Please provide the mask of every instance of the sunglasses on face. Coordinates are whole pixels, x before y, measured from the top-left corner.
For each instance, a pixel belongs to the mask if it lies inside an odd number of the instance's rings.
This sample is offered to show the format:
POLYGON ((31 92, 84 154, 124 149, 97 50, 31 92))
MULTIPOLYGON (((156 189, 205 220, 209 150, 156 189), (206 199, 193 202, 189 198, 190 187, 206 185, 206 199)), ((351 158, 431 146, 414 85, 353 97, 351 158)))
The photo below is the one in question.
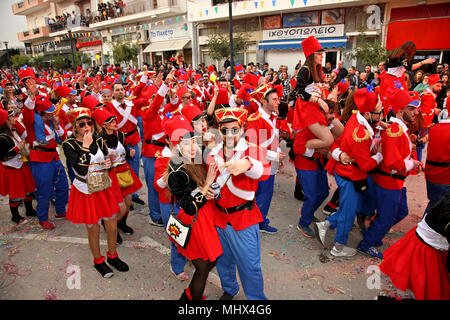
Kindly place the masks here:
POLYGON ((371 114, 377 115, 381 115, 382 113, 382 111, 378 112, 370 111, 371 114))
POLYGON ((92 126, 92 121, 88 121, 86 122, 82 122, 78 124, 79 126, 79 128, 83 128, 87 125, 88 126, 92 126))
POLYGON ((227 135, 229 133, 233 134, 231 135, 236 135, 240 132, 240 128, 235 127, 233 128, 224 128, 220 129, 220 131, 222 134, 223 135, 227 135))

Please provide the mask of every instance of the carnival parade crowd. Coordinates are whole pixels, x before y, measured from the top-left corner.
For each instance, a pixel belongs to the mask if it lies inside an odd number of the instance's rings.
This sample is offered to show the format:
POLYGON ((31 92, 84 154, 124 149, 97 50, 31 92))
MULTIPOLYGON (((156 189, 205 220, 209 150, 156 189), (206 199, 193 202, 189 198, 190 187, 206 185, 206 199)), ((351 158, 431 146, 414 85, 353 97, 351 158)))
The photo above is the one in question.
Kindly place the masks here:
POLYGON ((236 268, 247 299, 265 300, 260 233, 277 233, 268 216, 277 173, 290 160, 297 173, 294 196, 303 202, 297 228, 303 237, 315 238, 324 246, 329 230, 337 229, 330 255, 337 257, 353 257, 358 252, 381 259, 380 268, 400 291, 412 290, 416 299, 450 299, 449 264, 448 258, 450 210, 450 120, 448 116, 448 64, 423 78, 406 76, 436 61, 430 58, 414 64, 415 44, 409 41, 390 52, 387 61, 382 61, 373 74, 369 65, 359 76, 351 66, 347 72, 340 62, 336 69, 323 65, 323 49, 313 35, 301 42, 306 61, 298 64, 292 77, 282 68, 277 72, 264 65, 262 70, 253 64, 235 66, 235 77, 231 78, 230 65, 220 72, 213 66, 192 68, 179 53, 163 66, 144 66, 138 70, 130 68, 125 72, 113 65, 97 72, 82 69, 57 71, 24 66, 17 70, 2 71, 2 107, 0 111, 0 195, 8 197, 12 223, 22 225, 35 216, 44 230, 52 230, 57 226, 48 219, 49 206, 53 203, 57 218, 85 225, 94 267, 103 278, 112 277, 115 269, 124 273, 130 268, 118 255, 123 233, 130 236, 134 231, 126 222, 133 204, 146 204, 136 193, 143 185, 139 179, 141 163, 148 192, 149 224, 166 228, 171 243, 170 270, 179 280, 190 281, 180 300, 202 300, 208 274, 215 267, 219 275, 223 292, 222 300, 230 300, 239 292, 236 268), (421 222, 384 252, 378 250, 389 230, 408 215, 405 178, 424 170, 429 202, 421 222), (314 216, 329 195, 328 175, 334 176, 338 187, 324 208, 327 218, 321 221, 314 216), (348 234, 356 221, 364 237, 355 249, 347 245, 348 234), (102 255, 99 238, 102 227, 106 231, 108 250, 102 255), (191 279, 184 271, 187 260, 191 260, 196 270, 191 279), (283 140, 290 151, 287 155, 279 148, 283 140), (427 159, 422 159, 422 150, 427 147, 427 159), (18 212, 22 201, 26 212, 18 212), (33 209, 33 197, 38 205, 33 209))

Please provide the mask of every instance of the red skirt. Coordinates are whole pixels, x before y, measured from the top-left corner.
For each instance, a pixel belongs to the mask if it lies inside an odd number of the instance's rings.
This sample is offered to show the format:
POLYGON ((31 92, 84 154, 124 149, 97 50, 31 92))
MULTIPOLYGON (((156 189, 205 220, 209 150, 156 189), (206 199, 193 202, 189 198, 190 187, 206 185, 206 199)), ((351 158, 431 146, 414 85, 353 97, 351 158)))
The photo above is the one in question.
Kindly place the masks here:
POLYGON ((96 224, 101 220, 105 218, 110 218, 119 212, 120 209, 114 195, 113 191, 111 187, 102 191, 96 192, 88 195, 81 192, 73 185, 72 185, 69 197, 67 213, 66 214, 66 218, 73 223, 82 223, 88 225, 96 224))
POLYGON ((27 194, 34 192, 37 188, 30 168, 27 163, 23 163, 22 167, 19 169, 17 169, 0 165, 0 194, 4 196, 8 195, 10 200, 21 200, 26 198, 27 194))
MULTIPOLYGON (((214 211, 212 207, 213 202, 208 201, 199 211, 195 222, 192 229, 189 241, 185 249, 177 245, 178 251, 184 256, 191 260, 200 259, 214 261, 223 253, 220 241, 215 225, 213 217, 214 211)), ((192 224, 194 216, 190 216, 181 209, 176 217, 185 224, 192 224)), ((168 238, 175 243, 170 237, 168 238)))
POLYGON ((400 290, 405 291, 408 289, 413 292, 417 300, 450 300, 450 280, 446 266, 446 262, 448 251, 439 251, 421 241, 415 233, 416 228, 413 228, 402 238, 386 250, 383 254, 383 260, 379 267, 382 272, 391 278, 393 285, 400 290))
POLYGON ((298 98, 295 104, 293 121, 292 124, 292 129, 297 130, 305 128, 315 123, 319 123, 319 124, 327 126, 327 124, 325 116, 321 109, 319 104, 314 102, 307 102, 298 98))
POLYGON ((113 184, 117 184, 121 192, 122 198, 122 199, 126 197, 127 195, 131 195, 137 191, 143 186, 141 182, 135 173, 129 165, 130 164, 126 163, 115 168, 111 169, 109 173, 110 177, 113 182, 113 184), (119 173, 127 171, 128 170, 130 170, 132 178, 133 178, 133 183, 131 186, 123 188, 120 187, 118 181, 116 174, 116 172, 119 173))

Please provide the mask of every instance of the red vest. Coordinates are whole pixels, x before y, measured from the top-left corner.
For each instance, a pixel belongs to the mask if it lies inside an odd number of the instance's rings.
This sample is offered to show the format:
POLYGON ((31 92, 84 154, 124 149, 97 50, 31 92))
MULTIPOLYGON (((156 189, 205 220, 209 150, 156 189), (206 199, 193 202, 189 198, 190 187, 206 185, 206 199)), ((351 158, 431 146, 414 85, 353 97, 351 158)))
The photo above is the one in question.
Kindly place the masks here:
MULTIPOLYGON (((442 163, 450 163, 450 120, 445 120, 429 129, 429 140, 427 152, 427 161, 430 161, 442 163)), ((425 166, 425 176, 426 180, 433 183, 450 185, 450 167, 442 167, 433 165, 427 162, 425 166)))

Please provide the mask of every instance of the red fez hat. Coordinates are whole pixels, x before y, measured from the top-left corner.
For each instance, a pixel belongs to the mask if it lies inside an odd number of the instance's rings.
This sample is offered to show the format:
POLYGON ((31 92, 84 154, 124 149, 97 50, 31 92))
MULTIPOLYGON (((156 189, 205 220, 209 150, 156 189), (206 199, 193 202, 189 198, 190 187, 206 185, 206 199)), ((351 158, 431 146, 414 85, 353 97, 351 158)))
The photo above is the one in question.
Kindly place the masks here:
POLYGON ((145 86, 140 93, 139 98, 147 99, 147 100, 152 98, 154 94, 156 94, 158 90, 158 88, 153 84, 149 84, 145 86))
POLYGON ((179 74, 181 75, 178 78, 179 83, 181 81, 185 81, 186 83, 189 79, 189 77, 188 73, 184 72, 186 73, 179 74))
POLYGON ((283 98, 283 85, 274 85, 273 87, 276 91, 277 92, 277 96, 281 98, 282 96, 283 98))
POLYGON ((388 97, 388 100, 391 107, 395 115, 398 111, 402 110, 407 106, 419 107, 420 105, 420 101, 416 94, 403 89, 397 89, 391 93, 388 97))
POLYGON ((198 107, 192 104, 187 104, 189 105, 184 106, 181 111, 181 114, 186 117, 190 124, 192 121, 194 121, 198 120, 203 117, 206 116, 198 107))
POLYGON ((339 94, 341 94, 345 92, 346 92, 349 87, 349 83, 343 79, 337 84, 339 94))
POLYGON ((356 105, 358 109, 361 114, 367 112, 373 111, 375 108, 378 102, 378 95, 374 92, 368 91, 367 88, 362 88, 357 90, 356 90, 354 94, 354 100, 356 105))
POLYGON ((182 86, 178 89, 177 93, 176 93, 180 101, 181 101, 182 96, 183 96, 187 93, 189 93, 189 91, 187 87, 183 86, 182 86))
POLYGON ((76 107, 76 108, 70 110, 66 112, 66 114, 73 127, 75 127, 75 122, 78 120, 85 118, 91 118, 91 111, 87 108, 80 107, 76 107))
POLYGON ((92 118, 101 126, 105 125, 104 124, 109 122, 116 118, 112 113, 105 108, 105 107, 102 106, 97 108, 92 112, 92 118))
POLYGON ((208 66, 207 70, 211 73, 215 71, 215 67, 213 65, 209 65, 211 66, 208 66))
POLYGON ((436 83, 438 82, 442 82, 443 84, 443 80, 441 80, 441 78, 439 74, 435 74, 428 76, 428 84, 430 87, 436 83))
POLYGON ((33 69, 25 65, 25 66, 20 69, 19 68, 18 74, 20 81, 20 82, 24 83, 28 78, 31 78, 36 79, 35 74, 33 69))
POLYGON ((72 89, 67 86, 63 85, 59 86, 55 89, 55 90, 57 94, 61 97, 66 98, 70 95, 76 95, 77 93, 77 91, 72 89))
POLYGON ((163 121, 163 127, 164 131, 174 146, 178 144, 180 140, 187 138, 188 140, 194 136, 194 131, 190 123, 186 117, 182 115, 176 115, 169 118, 165 118, 163 121))
POLYGON ((1 84, 2 88, 5 88, 7 86, 11 86, 14 84, 8 79, 6 79, 2 81, 1 84))
POLYGON ((251 97, 250 93, 254 91, 252 86, 250 84, 246 83, 244 83, 240 88, 237 93, 237 97, 243 100, 245 106, 248 106, 250 103, 251 97))
POLYGON ((51 113, 55 111, 55 108, 48 97, 43 95, 37 95, 35 99, 35 111, 42 112, 40 111, 44 112, 51 113))
POLYGON ((261 86, 249 94, 253 97, 253 98, 259 102, 264 98, 267 91, 271 89, 271 88, 268 84, 261 86))
POLYGON ((241 64, 237 64, 235 67, 235 69, 237 73, 244 72, 244 69, 242 65, 241 64))
POLYGON ((9 116, 9 115, 8 111, 7 111, 2 108, 0 110, 0 126, 3 126, 6 122, 9 116))
POLYGON ((323 49, 319 42, 315 36, 310 36, 302 41, 301 44, 304 54, 306 58, 313 54, 313 53, 323 51, 323 49))
POLYGON ((219 124, 229 122, 238 121, 241 126, 244 124, 247 119, 248 112, 246 109, 237 107, 231 107, 227 108, 222 108, 215 111, 215 113, 216 119, 219 124))
POLYGON ((200 74, 195 74, 194 79, 196 80, 194 81, 204 80, 203 76, 200 74))
POLYGON ((255 89, 258 85, 259 79, 261 76, 259 74, 257 75, 249 73, 246 73, 242 79, 244 83, 246 83, 251 84, 255 89))
POLYGON ((81 66, 77 66, 76 71, 78 73, 82 70, 81 66))
POLYGON ((229 104, 229 101, 228 90, 225 88, 220 87, 219 90, 218 95, 216 99, 216 105, 223 104, 229 104))
POLYGON ((91 95, 85 96, 81 103, 81 107, 89 109, 92 112, 97 106, 102 105, 102 103, 94 97, 91 95))

